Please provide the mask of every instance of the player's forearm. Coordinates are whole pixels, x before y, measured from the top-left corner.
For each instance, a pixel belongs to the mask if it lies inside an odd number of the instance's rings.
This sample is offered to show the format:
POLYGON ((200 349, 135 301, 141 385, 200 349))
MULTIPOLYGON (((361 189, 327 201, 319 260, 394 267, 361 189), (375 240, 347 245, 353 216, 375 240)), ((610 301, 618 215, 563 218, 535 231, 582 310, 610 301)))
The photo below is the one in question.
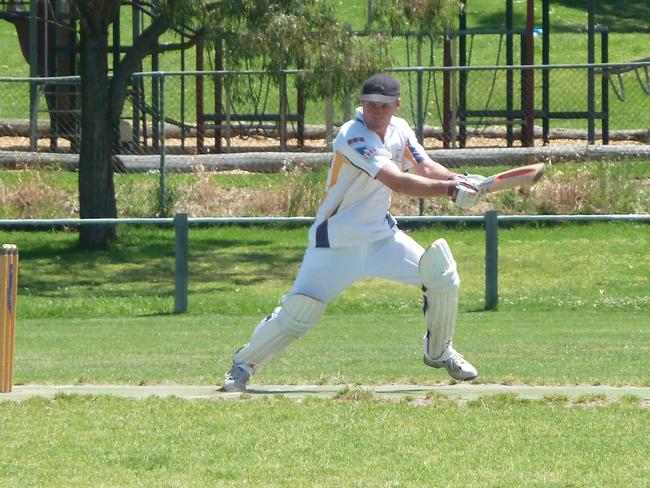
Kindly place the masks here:
POLYGON ((417 180, 404 182, 400 185, 401 189, 397 192, 414 197, 437 197, 452 196, 456 186, 455 180, 444 180, 425 178, 418 178, 417 180))
POLYGON ((457 182, 453 179, 449 180, 445 179, 432 179, 427 177, 414 174, 403 173, 398 171, 386 171, 382 170, 376 178, 395 192, 415 197, 435 197, 452 196, 457 182))
POLYGON ((415 169, 415 174, 427 178, 437 180, 451 180, 456 178, 459 175, 440 164, 432 160, 427 162, 417 165, 415 169))

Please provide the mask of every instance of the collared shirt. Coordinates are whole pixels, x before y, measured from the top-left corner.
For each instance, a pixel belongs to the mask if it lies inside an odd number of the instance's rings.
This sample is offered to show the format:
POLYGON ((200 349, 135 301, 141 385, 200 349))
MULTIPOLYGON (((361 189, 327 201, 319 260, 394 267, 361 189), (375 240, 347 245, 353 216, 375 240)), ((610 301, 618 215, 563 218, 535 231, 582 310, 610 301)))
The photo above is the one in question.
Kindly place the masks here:
POLYGON ((309 231, 309 246, 318 248, 339 247, 350 247, 369 243, 388 237, 397 231, 396 222, 389 212, 391 197, 391 190, 375 178, 385 164, 394 164, 402 171, 406 171, 418 164, 430 160, 406 120, 393 116, 382 141, 379 135, 367 128, 364 121, 362 108, 357 108, 354 119, 343 125, 333 143, 333 156, 326 184, 326 192, 322 199, 315 221, 309 231))

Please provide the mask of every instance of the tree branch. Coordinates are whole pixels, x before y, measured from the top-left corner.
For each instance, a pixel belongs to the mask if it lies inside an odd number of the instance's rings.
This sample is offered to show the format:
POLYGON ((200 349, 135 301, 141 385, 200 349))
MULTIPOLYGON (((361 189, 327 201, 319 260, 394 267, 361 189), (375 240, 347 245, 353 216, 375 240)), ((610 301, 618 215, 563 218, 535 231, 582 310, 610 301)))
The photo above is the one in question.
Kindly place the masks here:
POLYGON ((151 54, 156 53, 163 53, 168 51, 172 51, 186 49, 190 48, 196 45, 199 40, 204 36, 204 31, 201 29, 195 33, 185 41, 180 43, 176 43, 159 45, 154 46, 151 51, 151 54))
POLYGON ((144 57, 151 53, 160 37, 170 26, 169 19, 165 16, 157 16, 153 21, 134 41, 132 46, 114 69, 111 85, 110 104, 111 102, 111 118, 116 124, 120 117, 126 95, 129 77, 138 69, 144 57))

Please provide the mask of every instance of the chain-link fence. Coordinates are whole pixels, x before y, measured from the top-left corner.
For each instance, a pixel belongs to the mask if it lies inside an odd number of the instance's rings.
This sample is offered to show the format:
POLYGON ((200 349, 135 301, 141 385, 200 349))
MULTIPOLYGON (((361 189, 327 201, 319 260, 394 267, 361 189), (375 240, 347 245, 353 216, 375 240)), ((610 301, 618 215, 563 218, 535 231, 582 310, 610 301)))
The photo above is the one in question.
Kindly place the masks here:
POLYGON ((78 152, 80 137, 80 124, 79 77, 63 77, 59 78, 0 78, 0 150, 56 152, 78 152))
MULTIPOLYGON (((519 67, 399 68, 392 70, 402 83, 402 106, 399 114, 410 122, 427 149, 446 147, 502 147, 523 145, 558 144, 584 140, 589 143, 650 142, 650 61, 645 63, 519 67), (532 126, 533 139, 525 140, 521 130, 532 126)), ((123 120, 122 135, 132 143, 124 149, 124 153, 148 153, 150 144, 156 146, 155 138, 164 136, 167 151, 186 153, 231 153, 257 151, 313 151, 326 150, 338 127, 352 116, 356 103, 356 93, 339 100, 306 101, 297 81, 298 71, 287 71, 278 76, 258 71, 242 72, 174 73, 140 76, 139 86, 151 85, 151 95, 148 99, 146 87, 132 95, 123 120), (147 118, 153 122, 159 116, 164 101, 165 132, 156 134, 155 124, 147 125, 147 118), (147 133, 152 135, 151 143, 147 144, 147 133)))
MULTIPOLYGON (((392 71, 402 84, 402 104, 398 114, 408 120, 428 149, 447 147, 499 147, 531 145, 521 134, 532 120, 534 144, 566 144, 570 141, 584 141, 593 143, 648 142, 650 122, 650 61, 645 63, 539 66, 532 67, 398 68, 392 71)), ((341 100, 307 101, 299 87, 296 71, 287 71, 278 75, 257 71, 240 72, 144 73, 133 77, 121 119, 119 155, 159 155, 163 146, 167 154, 237 153, 268 151, 325 151, 338 126, 351 117, 356 104, 356 94, 341 100)), ((0 78, 0 150, 72 153, 78 152, 80 135, 79 110, 79 81, 77 77, 41 79, 0 78)))

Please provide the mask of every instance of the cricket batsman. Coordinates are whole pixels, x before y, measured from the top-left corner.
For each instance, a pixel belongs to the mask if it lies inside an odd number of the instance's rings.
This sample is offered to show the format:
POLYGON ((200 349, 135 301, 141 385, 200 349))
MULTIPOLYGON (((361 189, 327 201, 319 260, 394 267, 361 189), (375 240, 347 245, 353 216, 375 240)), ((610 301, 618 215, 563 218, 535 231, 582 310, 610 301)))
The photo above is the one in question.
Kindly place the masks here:
POLYGON ((435 162, 426 154, 406 120, 394 116, 400 105, 400 88, 398 80, 388 74, 375 74, 364 82, 360 97, 361 106, 356 110, 355 117, 342 126, 333 144, 333 156, 327 179, 325 193, 308 234, 309 243, 291 291, 283 297, 280 305, 256 326, 248 343, 234 353, 232 367, 225 375, 222 391, 244 392, 251 376, 262 366, 318 323, 328 304, 354 282, 365 277, 378 277, 416 286, 423 290, 425 328, 423 357, 425 365, 435 368, 444 368, 456 380, 471 380, 477 377, 477 370, 452 347, 458 306, 460 280, 452 253, 445 239, 438 239, 426 250, 398 228, 389 210, 392 191, 416 197, 450 197, 460 209, 470 208, 482 199, 484 192, 478 188, 485 178, 479 175, 459 175, 435 162))

